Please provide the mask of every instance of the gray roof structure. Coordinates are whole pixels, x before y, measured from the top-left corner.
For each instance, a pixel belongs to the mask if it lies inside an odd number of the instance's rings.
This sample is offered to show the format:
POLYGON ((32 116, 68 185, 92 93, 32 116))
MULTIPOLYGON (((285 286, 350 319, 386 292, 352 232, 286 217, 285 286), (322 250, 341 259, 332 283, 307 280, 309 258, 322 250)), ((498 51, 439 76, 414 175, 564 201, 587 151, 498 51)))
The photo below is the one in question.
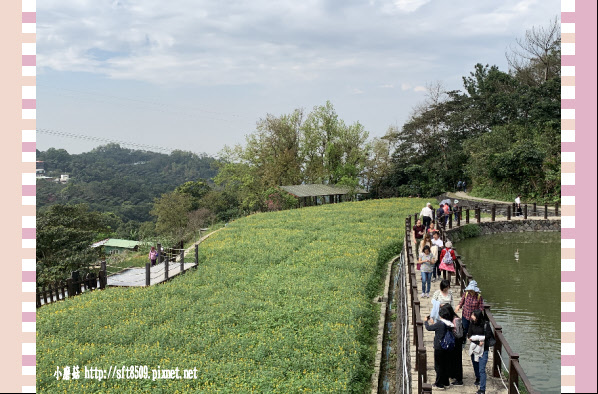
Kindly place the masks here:
MULTIPOLYGON (((325 196, 330 195, 344 195, 350 193, 350 188, 345 186, 328 185, 320 184, 308 184, 304 185, 300 185, 280 186, 280 188, 289 193, 297 197, 325 196)), ((358 188, 356 191, 357 194, 366 194, 368 193, 365 189, 358 188)))

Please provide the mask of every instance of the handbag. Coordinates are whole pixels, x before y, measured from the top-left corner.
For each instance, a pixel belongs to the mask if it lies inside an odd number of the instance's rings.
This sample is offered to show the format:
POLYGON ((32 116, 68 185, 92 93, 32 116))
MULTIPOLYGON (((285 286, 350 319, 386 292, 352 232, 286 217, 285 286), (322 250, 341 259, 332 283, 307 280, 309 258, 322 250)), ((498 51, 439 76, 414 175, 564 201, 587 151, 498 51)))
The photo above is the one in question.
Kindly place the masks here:
POLYGON ((417 263, 416 268, 418 270, 422 269, 421 268, 421 263, 417 263))
POLYGON ((492 347, 496 345, 496 340, 491 328, 490 327, 490 323, 488 322, 486 322, 486 330, 487 342, 489 347, 492 347))

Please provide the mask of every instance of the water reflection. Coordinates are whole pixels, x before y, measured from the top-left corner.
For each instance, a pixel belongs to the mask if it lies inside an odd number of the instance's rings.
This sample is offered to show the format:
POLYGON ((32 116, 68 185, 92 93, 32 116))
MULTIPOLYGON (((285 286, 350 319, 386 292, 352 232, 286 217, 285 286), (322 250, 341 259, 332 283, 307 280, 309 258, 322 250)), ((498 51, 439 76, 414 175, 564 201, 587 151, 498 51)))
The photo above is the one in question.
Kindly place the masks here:
POLYGON ((477 281, 485 300, 492 305, 491 309, 497 321, 501 324, 505 336, 514 351, 520 354, 520 361, 534 388, 544 393, 560 393, 560 233, 509 233, 480 237, 461 241, 456 246, 456 250, 463 258, 468 270, 477 281))

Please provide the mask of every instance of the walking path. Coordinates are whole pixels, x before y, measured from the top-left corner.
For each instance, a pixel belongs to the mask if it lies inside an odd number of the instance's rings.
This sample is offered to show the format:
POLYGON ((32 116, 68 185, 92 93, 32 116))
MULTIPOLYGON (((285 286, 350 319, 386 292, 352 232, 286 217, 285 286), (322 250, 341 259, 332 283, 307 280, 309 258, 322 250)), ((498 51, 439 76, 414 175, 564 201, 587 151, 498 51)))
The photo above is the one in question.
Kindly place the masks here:
MULTIPOLYGON (((135 267, 129 268, 107 277, 107 286, 138 287, 142 287, 146 286, 146 276, 145 267, 135 267)), ((159 283, 166 281, 165 274, 165 263, 160 263, 150 267, 150 286, 159 283)), ((181 271, 180 260, 180 254, 174 262, 169 262, 168 273, 168 278, 173 277, 196 265, 194 263, 184 263, 184 269, 181 271)), ((198 245, 213 234, 222 229, 218 229, 202 237, 183 252, 185 256, 194 252, 195 246, 198 245)))
MULTIPOLYGON (((470 357, 467 351, 470 343, 467 343, 462 355, 463 371, 463 386, 452 386, 446 390, 456 394, 475 393, 478 388, 474 385, 475 377, 470 357)), ((424 326, 424 345, 426 349, 427 370, 428 382, 433 385, 436 378, 434 367, 434 351, 433 347, 434 331, 427 331, 424 326)), ((487 373, 487 382, 486 393, 507 393, 506 389, 499 378, 493 378, 491 369, 493 364, 493 352, 489 351, 489 358, 486 369, 487 373)), ((430 313, 432 308, 431 301, 431 296, 439 288, 440 280, 432 283, 430 298, 420 298, 420 311, 423 321, 430 313)), ((416 361, 416 346, 411 346, 410 355, 411 359, 413 392, 417 394, 418 384, 418 374, 415 369, 416 361)), ((461 299, 458 288, 453 289, 454 303, 454 308, 458 305, 461 299)), ((411 305, 411 295, 408 291, 408 299, 409 313, 410 321, 412 316, 411 305)), ((421 292, 421 276, 418 271, 417 280, 418 288, 421 292)), ((412 329, 410 332, 410 340, 412 344, 414 339, 412 329)), ((438 389, 433 388, 433 391, 443 391, 438 389)), ((411 320, 409 325, 413 326, 411 320)))
MULTIPOLYGON (((449 192, 445 193, 448 198, 455 199, 459 199, 473 201, 477 201, 497 204, 508 205, 513 204, 514 201, 509 202, 505 201, 496 200, 477 197, 471 196, 464 192, 459 191, 457 192, 449 192)), ((554 205, 550 206, 549 204, 548 209, 550 211, 554 211, 554 205)), ((538 205, 539 209, 543 210, 543 206, 538 205)), ((523 206, 526 202, 521 202, 523 206)))

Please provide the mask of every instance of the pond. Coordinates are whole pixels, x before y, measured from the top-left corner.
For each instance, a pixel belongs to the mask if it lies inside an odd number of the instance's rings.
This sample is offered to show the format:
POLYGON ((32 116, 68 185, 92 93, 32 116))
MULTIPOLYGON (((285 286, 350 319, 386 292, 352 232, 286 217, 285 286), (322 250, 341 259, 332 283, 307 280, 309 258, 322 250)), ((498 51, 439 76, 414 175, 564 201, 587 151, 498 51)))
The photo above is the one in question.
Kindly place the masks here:
POLYGON ((455 246, 456 252, 462 256, 469 272, 477 282, 485 300, 492 306, 491 310, 496 320, 503 328, 503 332, 513 351, 520 354, 520 363, 535 389, 543 393, 560 393, 560 353, 561 349, 560 278, 561 274, 560 261, 561 236, 559 232, 540 232, 538 233, 507 233, 483 236, 468 239, 458 242, 455 246))

